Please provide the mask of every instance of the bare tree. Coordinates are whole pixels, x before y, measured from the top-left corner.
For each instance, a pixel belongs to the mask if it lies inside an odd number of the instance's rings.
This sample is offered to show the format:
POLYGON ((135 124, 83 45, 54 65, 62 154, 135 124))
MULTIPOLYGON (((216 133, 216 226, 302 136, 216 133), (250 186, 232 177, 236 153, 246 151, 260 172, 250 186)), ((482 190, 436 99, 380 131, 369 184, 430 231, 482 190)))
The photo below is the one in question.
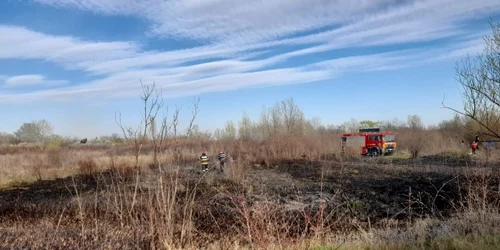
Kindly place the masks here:
POLYGON ((408 131, 407 136, 412 139, 406 142, 406 146, 407 146, 411 154, 414 158, 418 157, 420 153, 425 146, 426 145, 425 140, 426 142, 425 133, 425 127, 420 116, 416 115, 409 115, 407 119, 407 125, 408 131))
POLYGON ((150 117, 151 121, 150 130, 150 135, 153 145, 153 162, 156 166, 157 165, 159 164, 158 155, 163 149, 163 145, 166 140, 167 140, 168 136, 168 132, 173 124, 168 124, 167 118, 168 116, 168 107, 166 107, 167 115, 164 115, 162 119, 161 117, 161 122, 158 130, 157 127, 156 120, 156 116, 152 117, 150 117))
POLYGON ((223 129, 218 128, 216 129, 215 130, 213 134, 214 138, 219 141, 220 140, 224 140, 225 138, 225 134, 223 129))
POLYGON ((353 118, 352 118, 347 122, 345 122, 339 126, 339 129, 344 132, 354 133, 358 131, 360 127, 359 122, 353 118))
POLYGON ((467 140, 472 139, 474 138, 468 138, 474 136, 472 135, 468 137, 467 135, 468 133, 468 126, 467 124, 469 119, 464 119, 465 117, 458 115, 460 114, 455 114, 455 115, 452 119, 448 120, 443 120, 438 124, 437 128, 440 132, 448 137, 453 138, 457 140, 467 140))
POLYGON ((155 122, 157 115, 159 111, 164 105, 163 100, 161 94, 161 90, 157 91, 155 83, 151 85, 145 85, 141 82, 143 93, 141 96, 141 98, 144 104, 143 119, 143 124, 144 128, 143 133, 143 137, 147 138, 148 128, 154 124, 151 123, 155 122))
POLYGON ((33 142, 37 143, 40 150, 43 151, 50 137, 53 133, 53 127, 47 120, 41 119, 43 120, 33 121, 29 123, 25 123, 14 133, 19 139, 21 141, 29 142, 33 142))
POLYGON ((463 111, 458 110, 444 105, 443 99, 443 107, 469 118, 473 120, 479 125, 478 128, 469 128, 484 135, 500 138, 500 43, 500 23, 494 24, 490 21, 490 25, 492 29, 492 36, 488 35, 484 37, 485 44, 484 53, 477 56, 475 61, 468 56, 456 67, 456 71, 457 79, 463 88, 462 98, 463 104, 463 111))
POLYGON ((13 134, 6 133, 2 132, 0 132, 0 144, 15 144, 18 140, 18 138, 13 134))
POLYGON ((159 111, 164 105, 162 100, 161 91, 157 91, 155 84, 149 85, 144 85, 141 81, 142 91, 141 99, 144 103, 142 118, 140 125, 136 128, 124 126, 121 119, 121 112, 114 118, 121 129, 126 140, 134 140, 134 145, 135 167, 139 169, 139 156, 143 146, 148 138, 148 131, 153 143, 153 153, 154 163, 157 164, 157 156, 160 146, 160 142, 163 142, 163 136, 167 128, 166 123, 166 118, 163 119, 161 125, 159 132, 158 131, 156 123, 156 118, 159 111))
POLYGON ((236 138, 237 130, 233 122, 234 121, 227 121, 224 128, 222 129, 216 129, 213 134, 213 137, 217 140, 223 140, 234 139, 236 138))
POLYGON ((283 123, 282 112, 279 104, 277 104, 269 110, 271 123, 272 123, 273 133, 273 135, 276 135, 280 133, 281 128, 283 125, 283 123))
POLYGON ((189 125, 187 129, 187 137, 190 137, 192 133, 194 123, 197 116, 200 110, 199 108, 199 104, 200 98, 193 100, 193 107, 190 109, 192 113, 192 117, 189 123, 189 125))
POLYGON ((246 111, 243 115, 242 119, 239 124, 238 135, 239 138, 243 140, 247 140, 251 139, 252 122, 246 113, 246 111))
POLYGON ((305 135, 312 136, 318 134, 318 131, 323 128, 323 126, 320 118, 318 117, 313 117, 312 119, 304 122, 305 126, 304 136, 305 135))
POLYGON ((395 118, 391 121, 383 121, 379 122, 380 125, 383 130, 390 131, 397 131, 403 128, 407 127, 407 126, 406 122, 402 121, 397 118, 395 118))
POLYGON ((225 137, 229 139, 235 139, 236 137, 237 132, 236 127, 232 121, 227 121, 224 128, 225 137))
POLYGON ((143 141, 141 139, 141 126, 134 128, 130 126, 127 126, 123 125, 122 121, 121 112, 117 112, 115 115, 115 120, 118 125, 122 131, 124 137, 126 141, 133 140, 134 144, 134 145, 135 167, 138 168, 139 157, 142 146, 143 141))
MULTIPOLYGON (((166 114, 164 114, 162 118, 158 119, 157 118, 159 110, 163 108, 164 106, 161 89, 157 90, 154 82, 152 85, 143 87, 143 94, 141 98, 144 102, 144 120, 149 122, 145 128, 146 132, 149 125, 149 136, 151 139, 153 146, 153 163, 155 166, 159 166, 158 156, 163 148, 163 144, 166 140, 170 129, 173 124, 168 124, 167 118, 168 116, 168 107, 166 107, 166 114), (157 120, 160 121, 160 126, 157 125, 157 120)), ((177 124, 178 120, 177 116, 172 120, 177 124)))
MULTIPOLYGON (((122 124, 121 113, 118 112, 115 116, 116 122, 121 129, 126 141, 131 140, 134 142, 135 167, 139 170, 139 157, 141 153, 143 145, 149 140, 151 140, 153 152, 153 164, 159 167, 158 155, 163 150, 163 145, 168 138, 170 129, 174 128, 174 136, 177 136, 180 108, 177 106, 173 115, 172 122, 168 123, 167 119, 168 115, 168 107, 166 107, 166 113, 162 118, 158 117, 158 113, 164 106, 162 95, 162 91, 157 89, 155 83, 149 85, 145 85, 141 83, 143 94, 140 97, 143 103, 143 111, 141 115, 141 122, 137 127, 125 126, 122 124)), ((193 104, 194 108, 192 109, 193 115, 188 128, 188 134, 190 134, 193 128, 195 119, 199 111, 199 97, 193 104)))
POLYGON ((261 133, 262 133, 264 137, 269 137, 273 135, 273 128, 271 120, 271 112, 269 111, 264 107, 263 107, 261 112, 260 119, 260 126, 262 130, 261 133))
POLYGON ((173 114, 172 125, 174 134, 174 138, 178 137, 177 136, 178 128, 178 124, 180 111, 182 107, 183 106, 178 107, 177 105, 176 108, 173 114))
POLYGON ((303 114, 299 107, 296 104, 293 98, 289 98, 282 101, 281 101, 280 105, 284 120, 284 125, 285 123, 287 134, 292 134, 301 133, 296 130, 300 129, 297 127, 300 126, 303 119, 303 114))
POLYGON ((407 119, 408 128, 414 130, 423 130, 425 127, 422 120, 420 116, 416 115, 409 115, 407 119))

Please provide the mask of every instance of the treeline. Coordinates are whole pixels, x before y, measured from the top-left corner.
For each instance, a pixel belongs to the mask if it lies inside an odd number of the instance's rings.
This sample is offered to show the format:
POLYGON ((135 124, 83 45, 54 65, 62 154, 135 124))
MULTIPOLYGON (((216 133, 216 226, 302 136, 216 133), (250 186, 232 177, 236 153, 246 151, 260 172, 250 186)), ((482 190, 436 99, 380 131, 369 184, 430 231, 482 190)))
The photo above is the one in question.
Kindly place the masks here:
POLYGON ((75 137, 67 137, 55 134, 53 129, 53 125, 48 121, 44 119, 40 119, 42 120, 38 120, 25 123, 16 131, 12 134, 3 132, 0 132, 0 144, 17 145, 21 144, 34 146, 43 151, 47 146, 52 147, 59 147, 67 145, 74 143, 79 140, 75 137))
MULTIPOLYGON (((319 117, 307 119, 304 112, 295 102, 293 97, 277 102, 272 107, 263 107, 260 116, 257 120, 251 120, 245 113, 240 121, 227 121, 225 126, 214 131, 201 131, 197 125, 193 124, 189 134, 181 134, 176 131, 176 135, 171 134, 167 137, 171 139, 176 137, 193 138, 207 140, 230 140, 261 141, 282 135, 300 137, 334 135, 347 132, 357 132, 360 128, 379 127, 383 130, 404 133, 415 133, 427 131, 439 132, 446 137, 458 141, 472 141, 476 133, 481 133, 480 128, 474 120, 457 115, 449 120, 444 120, 435 125, 425 126, 420 116, 416 115, 409 115, 406 120, 395 119, 388 121, 357 120, 353 119, 338 125, 324 125, 319 117)), ((52 125, 46 119, 23 124, 14 134, 0 133, 0 144, 34 143, 39 145, 40 149, 48 145, 57 146, 79 143, 84 138, 66 137, 54 134, 52 125)), ((123 141, 125 137, 115 133, 109 136, 103 136, 89 139, 87 143, 118 143, 123 141)), ((147 133, 144 139, 148 140, 147 133)))
POLYGON ((287 135, 300 137, 330 135, 337 135, 341 133, 356 132, 363 128, 378 127, 386 131, 393 131, 402 133, 431 132, 438 132, 456 141, 471 141, 477 133, 481 134, 481 130, 474 120, 456 114, 452 119, 440 121, 438 124, 426 126, 419 115, 410 115, 404 120, 397 119, 376 121, 366 120, 359 120, 352 119, 343 123, 338 125, 332 124, 323 124, 320 118, 316 117, 311 119, 306 119, 303 111, 295 102, 293 98, 290 98, 277 102, 271 107, 264 107, 258 119, 252 121, 245 113, 239 122, 227 121, 224 127, 217 129, 213 132, 208 131, 200 131, 196 125, 191 136, 208 140, 251 140, 262 141, 277 136, 287 135))

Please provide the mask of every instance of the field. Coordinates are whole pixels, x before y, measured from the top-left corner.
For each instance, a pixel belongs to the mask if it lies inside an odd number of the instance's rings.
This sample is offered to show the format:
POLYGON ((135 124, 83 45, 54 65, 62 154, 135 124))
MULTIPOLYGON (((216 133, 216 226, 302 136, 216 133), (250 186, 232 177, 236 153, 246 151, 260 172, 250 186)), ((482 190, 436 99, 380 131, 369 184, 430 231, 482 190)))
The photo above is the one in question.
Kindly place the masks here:
POLYGON ((145 145, 135 165, 134 148, 130 143, 99 145, 72 145, 43 151, 21 146, 3 146, 0 158, 0 248, 69 249, 429 249, 498 249, 500 225, 500 182, 498 168, 497 151, 469 154, 469 150, 453 146, 444 149, 440 146, 426 147, 418 157, 411 157, 410 150, 403 147, 396 155, 383 157, 361 157, 354 153, 344 156, 339 155, 338 135, 305 139, 289 137, 260 143, 248 141, 171 141, 159 152, 157 164, 153 164, 152 148, 150 144, 145 145), (219 169, 215 158, 218 148, 225 148, 230 158, 223 173, 219 169), (197 159, 204 148, 211 157, 211 172, 202 172, 197 159))

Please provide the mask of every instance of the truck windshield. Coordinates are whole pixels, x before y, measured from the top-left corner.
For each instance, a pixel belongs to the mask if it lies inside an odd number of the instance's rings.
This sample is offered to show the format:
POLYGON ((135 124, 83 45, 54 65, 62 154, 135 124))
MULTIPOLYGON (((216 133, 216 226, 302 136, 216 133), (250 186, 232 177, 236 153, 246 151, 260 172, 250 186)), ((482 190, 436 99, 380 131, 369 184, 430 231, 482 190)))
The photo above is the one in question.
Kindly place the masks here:
POLYGON ((387 142, 394 142, 395 140, 395 136, 393 135, 385 135, 384 137, 384 141, 387 142))

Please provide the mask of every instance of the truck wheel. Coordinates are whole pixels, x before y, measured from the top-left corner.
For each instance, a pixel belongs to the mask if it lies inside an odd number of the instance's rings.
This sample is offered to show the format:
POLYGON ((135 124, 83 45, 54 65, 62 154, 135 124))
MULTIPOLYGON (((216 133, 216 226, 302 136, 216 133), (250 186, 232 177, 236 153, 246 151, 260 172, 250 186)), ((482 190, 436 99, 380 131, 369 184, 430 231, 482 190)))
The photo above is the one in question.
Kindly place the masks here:
POLYGON ((378 157, 379 155, 378 149, 376 148, 372 148, 371 151, 371 153, 373 157, 378 157))

